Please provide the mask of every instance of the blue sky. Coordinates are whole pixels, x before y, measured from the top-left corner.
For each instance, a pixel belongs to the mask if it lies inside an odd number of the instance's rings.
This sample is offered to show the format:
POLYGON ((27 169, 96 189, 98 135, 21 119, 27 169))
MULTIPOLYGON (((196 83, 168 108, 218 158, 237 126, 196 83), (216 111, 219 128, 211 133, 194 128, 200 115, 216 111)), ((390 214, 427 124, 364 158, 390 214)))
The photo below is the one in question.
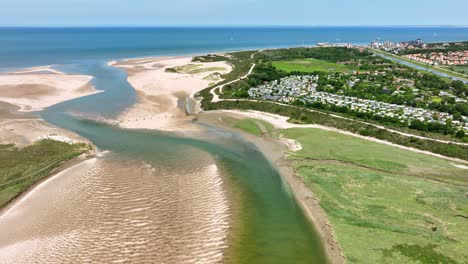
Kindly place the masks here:
POLYGON ((121 25, 134 26, 141 25, 154 26, 189 25, 196 26, 200 25, 211 26, 236 25, 302 25, 306 26, 327 25, 468 25, 468 0, 462 0, 325 0, 318 1, 310 0, 194 0, 18 0, 4 0, 0 5, 0 26, 103 26, 121 25))

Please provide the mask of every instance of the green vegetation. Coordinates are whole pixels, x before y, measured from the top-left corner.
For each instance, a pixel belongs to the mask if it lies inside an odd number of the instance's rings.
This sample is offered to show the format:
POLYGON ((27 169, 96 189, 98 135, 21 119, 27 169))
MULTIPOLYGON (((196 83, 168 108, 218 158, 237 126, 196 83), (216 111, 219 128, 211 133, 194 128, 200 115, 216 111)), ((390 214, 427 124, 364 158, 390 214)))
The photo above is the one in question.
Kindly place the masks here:
POLYGON ((254 56, 258 51, 241 51, 239 52, 228 53, 227 56, 217 56, 211 55, 195 57, 192 62, 207 62, 222 61, 226 61, 233 66, 233 70, 230 72, 221 76, 225 80, 216 85, 229 82, 239 78, 239 77, 243 76, 248 73, 253 62, 252 56, 254 56))
MULTIPOLYGON (((258 53, 253 51, 230 53, 228 60, 234 67, 234 71, 224 76, 226 80, 202 91, 198 94, 203 97, 202 106, 204 110, 227 109, 256 110, 289 116, 294 122, 320 124, 387 141, 397 144, 457 158, 468 159, 468 147, 459 145, 442 143, 405 136, 372 126, 353 121, 330 116, 328 112, 358 120, 364 120, 370 123, 382 124, 390 128, 404 132, 427 137, 457 141, 467 141, 467 134, 454 130, 450 123, 446 124, 422 122, 412 122, 408 128, 393 118, 381 118, 377 116, 353 112, 341 107, 318 104, 298 106, 294 105, 288 106, 258 101, 223 101, 212 103, 212 96, 209 92, 213 87, 236 79, 246 74, 254 62, 258 63, 252 74, 247 78, 224 87, 222 98, 246 98, 248 88, 261 84, 266 81, 276 80, 290 75, 311 74, 298 72, 291 73, 275 68, 272 63, 280 61, 311 58, 353 67, 359 67, 362 80, 371 78, 361 85, 357 84, 357 89, 343 89, 329 92, 346 93, 359 97, 387 100, 391 102, 395 100, 404 102, 414 100, 415 106, 420 106, 421 101, 413 94, 413 89, 406 89, 408 98, 401 94, 396 96, 386 93, 382 93, 381 89, 369 87, 369 84, 382 82, 403 87, 412 84, 409 80, 403 81, 405 75, 411 78, 415 77, 414 86, 428 94, 423 96, 427 103, 426 107, 433 109, 452 113, 456 119, 468 114, 468 103, 449 104, 453 100, 439 95, 440 89, 447 89, 461 96, 467 93, 467 86, 460 82, 449 83, 431 74, 424 74, 409 68, 375 56, 370 52, 364 50, 340 48, 294 48, 262 51, 258 53), (395 82, 387 75, 368 75, 365 71, 381 71, 385 68, 390 74, 401 75, 402 82, 395 82), (321 112, 310 112, 303 108, 316 109, 321 112), (441 97, 443 100, 432 101, 433 96, 441 97)), ((330 85, 334 87, 341 87, 346 84, 346 74, 319 72, 312 73, 323 77, 318 89, 330 89, 330 85)), ((206 61, 213 57, 206 57, 206 61)))
POLYGON ((240 129, 248 133, 259 136, 268 133, 272 132, 274 130, 274 126, 267 122, 261 120, 248 118, 239 119, 233 118, 223 118, 223 121, 227 123, 228 125, 238 129, 240 129))
MULTIPOLYGON (((412 60, 402 56, 398 56, 381 50, 371 49, 373 52, 382 54, 386 56, 411 63, 422 67, 426 69, 430 69, 438 71, 449 75, 454 77, 467 79, 467 77, 466 73, 452 69, 452 67, 439 66, 435 66, 423 63, 418 61, 412 60)), ((448 82, 452 81, 448 78, 447 78, 439 76, 437 77, 447 82, 448 82)), ((422 70, 416 70, 422 72, 426 73, 422 70)))
POLYGON ((76 157, 89 150, 89 146, 81 143, 75 144, 71 144, 50 140, 43 140, 20 149, 12 145, 0 145, 0 208, 29 187, 46 176, 55 168, 65 161, 76 157))
POLYGON ((272 62, 272 65, 278 69, 287 72, 309 72, 309 73, 317 71, 343 72, 348 72, 357 69, 354 67, 342 64, 333 63, 315 59, 309 59, 298 59, 286 61, 278 61, 272 62))
POLYGON ((468 76, 468 65, 461 65, 457 66, 440 66, 440 68, 446 69, 450 71, 456 72, 462 74, 466 76, 468 76))
POLYGON ((468 256, 466 249, 468 245, 466 234, 466 219, 468 215, 468 181, 465 170, 455 167, 451 162, 427 155, 412 152, 336 133, 314 129, 289 129, 280 132, 286 137, 296 140, 302 144, 303 150, 290 154, 289 158, 304 182, 314 191, 333 226, 337 239, 345 254, 349 263, 466 263, 468 256))
MULTIPOLYGON (((248 90, 252 87, 256 87, 266 82, 280 79, 290 75, 315 75, 319 76, 317 91, 325 92, 400 105, 422 108, 452 114, 455 121, 462 121, 462 116, 468 116, 468 104, 462 100, 468 93, 468 86, 459 81, 453 81, 405 66, 380 57, 367 50, 340 48, 294 48, 263 51, 255 55, 256 66, 252 74, 247 78, 224 87, 223 98, 249 98, 248 90), (312 71, 313 68, 302 67, 295 63, 304 61, 312 61, 326 69, 329 65, 339 65, 343 67, 358 69, 355 73, 344 72, 312 71), (440 99, 431 100, 436 97, 440 99)), ((306 107, 322 110, 337 112, 350 117, 371 120, 398 128, 410 128, 416 130, 420 127, 422 132, 429 132, 452 136, 453 140, 458 140, 455 136, 459 129, 453 126, 451 122, 445 123, 424 121, 425 126, 412 126, 406 122, 401 122, 397 115, 392 118, 375 115, 371 112, 365 113, 353 111, 347 107, 337 107, 333 105, 324 105, 318 102, 306 105, 306 107)))
POLYGON ((411 137, 403 136, 387 130, 378 128, 370 125, 366 125, 352 120, 347 120, 331 116, 325 113, 305 111, 303 108, 294 106, 280 105, 274 103, 262 101, 223 101, 212 103, 204 98, 202 102, 203 109, 208 110, 227 109, 256 110, 291 117, 290 121, 298 123, 311 124, 317 124, 332 127, 375 138, 388 141, 399 145, 411 147, 436 153, 451 157, 464 159, 468 159, 468 147, 460 145, 442 143, 428 140, 424 140, 411 137))
POLYGON ((224 71, 227 69, 223 67, 212 67, 204 68, 202 64, 187 64, 187 65, 175 67, 176 68, 168 68, 164 71, 178 73, 193 74, 197 74, 206 72, 219 71, 224 71))

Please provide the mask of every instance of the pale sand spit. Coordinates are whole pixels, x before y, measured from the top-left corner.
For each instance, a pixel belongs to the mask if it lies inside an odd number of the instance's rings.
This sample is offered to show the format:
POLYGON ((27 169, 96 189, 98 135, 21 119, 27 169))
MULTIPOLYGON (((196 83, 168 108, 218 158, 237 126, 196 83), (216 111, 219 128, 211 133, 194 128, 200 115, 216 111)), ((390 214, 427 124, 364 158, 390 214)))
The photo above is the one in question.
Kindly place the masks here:
POLYGON ((40 119, 31 118, 25 119, 17 118, 19 119, 4 119, 0 118, 0 144, 14 144, 17 146, 21 147, 29 145, 41 139, 51 139, 71 143, 83 142, 88 144, 92 144, 90 142, 74 133, 51 125, 40 119))
POLYGON ((232 66, 225 62, 212 62, 206 63, 192 62, 193 57, 178 57, 176 58, 150 58, 134 59, 117 62, 113 61, 108 64, 124 69, 128 75, 128 80, 137 92, 139 96, 139 101, 132 107, 128 109, 118 117, 118 121, 121 127, 133 129, 154 129, 170 131, 176 131, 197 128, 186 121, 193 119, 186 114, 195 108, 197 103, 194 99, 195 94, 208 86, 221 80, 220 75, 228 73, 232 70, 232 66))
POLYGON ((20 111, 38 111, 58 103, 84 96, 98 93, 90 83, 93 77, 85 75, 76 75, 66 74, 54 70, 49 67, 35 67, 37 68, 27 69, 23 71, 19 71, 9 74, 0 75, 0 101, 15 105, 20 107, 20 111))

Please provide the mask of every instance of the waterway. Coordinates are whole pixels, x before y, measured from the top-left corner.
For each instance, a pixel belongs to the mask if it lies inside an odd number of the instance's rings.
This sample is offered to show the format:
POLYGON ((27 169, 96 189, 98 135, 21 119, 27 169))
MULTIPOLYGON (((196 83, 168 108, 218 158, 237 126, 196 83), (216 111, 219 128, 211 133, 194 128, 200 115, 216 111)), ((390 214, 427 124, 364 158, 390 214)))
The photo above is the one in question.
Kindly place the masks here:
POLYGON ((92 141, 100 151, 98 157, 62 172, 39 185, 0 216, 0 262, 5 263, 279 263, 326 263, 321 242, 314 228, 307 220, 290 191, 272 165, 259 150, 240 135, 215 126, 197 125, 202 129, 181 133, 138 130, 126 130, 98 121, 111 119, 133 104, 137 98, 123 71, 106 65, 108 61, 131 57, 200 54, 211 52, 274 47, 311 46, 319 42, 345 42, 364 45, 375 39, 402 41, 420 38, 426 41, 455 41, 468 39, 468 28, 464 27, 282 27, 278 28, 8 28, 0 28, 0 72, 32 66, 49 65, 68 73, 79 73, 93 76, 93 86, 105 92, 55 105, 38 114, 50 123, 75 132, 92 141))
POLYGON ((105 92, 52 106, 39 114, 48 122, 75 132, 92 141, 102 153, 99 157, 63 173, 42 184, 1 216, 0 258, 8 263, 53 262, 121 262, 184 263, 198 262, 217 263, 326 263, 320 239, 277 172, 260 151, 236 133, 211 126, 202 126, 202 132, 192 131, 182 134, 153 131, 124 130, 95 120, 108 119, 132 105, 136 97, 123 72, 104 63, 60 66, 60 70, 92 75, 94 87, 105 92))

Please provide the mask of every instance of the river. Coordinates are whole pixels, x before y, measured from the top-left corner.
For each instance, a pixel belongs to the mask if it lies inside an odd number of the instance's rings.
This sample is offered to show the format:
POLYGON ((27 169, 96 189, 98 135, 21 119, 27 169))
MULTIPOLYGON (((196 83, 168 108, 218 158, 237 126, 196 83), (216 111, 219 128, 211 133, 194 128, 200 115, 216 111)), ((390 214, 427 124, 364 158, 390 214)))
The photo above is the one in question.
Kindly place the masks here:
POLYGON ((62 66, 59 70, 92 75, 94 87, 105 92, 52 106, 39 114, 48 122, 75 132, 92 141, 100 151, 99 157, 71 169, 43 183, 0 217, 0 228, 4 234, 0 240, 2 259, 14 263, 47 262, 87 262, 216 263, 222 261, 228 263, 325 263, 326 259, 318 234, 306 218, 288 188, 272 165, 259 150, 236 133, 217 127, 202 125, 202 132, 178 133, 139 130, 125 130, 96 120, 111 118, 132 104, 137 99, 122 70, 97 62, 92 64, 62 66))

